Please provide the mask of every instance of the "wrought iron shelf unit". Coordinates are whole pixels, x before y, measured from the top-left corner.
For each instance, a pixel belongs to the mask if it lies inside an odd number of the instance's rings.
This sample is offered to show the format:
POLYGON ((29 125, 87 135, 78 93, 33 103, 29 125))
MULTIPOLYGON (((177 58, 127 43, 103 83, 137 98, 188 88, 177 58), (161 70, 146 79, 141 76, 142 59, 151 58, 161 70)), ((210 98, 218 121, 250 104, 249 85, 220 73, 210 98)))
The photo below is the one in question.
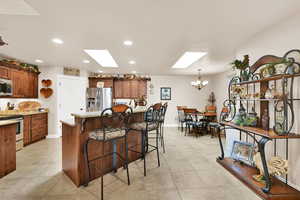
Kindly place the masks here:
POLYGON ((224 126, 228 126, 241 131, 246 132, 249 134, 253 134, 253 136, 255 135, 263 137, 270 139, 300 139, 300 135, 299 134, 291 133, 284 135, 280 135, 276 134, 273 130, 269 130, 269 131, 261 129, 261 128, 254 127, 244 126, 235 125, 234 123, 230 122, 222 122, 220 123, 224 126))
POLYGON ((289 183, 287 174, 284 181, 269 174, 265 150, 265 145, 272 140, 274 147, 274 156, 277 156, 277 140, 285 142, 285 159, 288 160, 289 154, 289 139, 300 139, 300 134, 292 133, 292 129, 295 121, 294 104, 300 99, 293 96, 294 84, 295 77, 300 77, 300 50, 291 50, 282 57, 270 55, 263 56, 247 69, 250 75, 250 80, 246 81, 242 81, 240 76, 233 77, 229 84, 228 91, 228 98, 223 102, 224 107, 227 107, 228 113, 220 124, 225 133, 229 129, 238 130, 233 132, 240 135, 240 140, 252 138, 253 142, 257 145, 259 154, 260 154, 263 173, 265 178, 265 183, 256 182, 252 176, 260 173, 257 168, 246 165, 240 162, 236 162, 230 158, 225 158, 225 155, 220 132, 218 135, 221 152, 221 155, 217 158, 217 162, 263 199, 270 200, 300 200, 300 192, 292 187, 289 183), (250 105, 255 109, 258 107, 260 115, 259 126, 257 127, 241 126, 237 125, 232 122, 236 115, 238 105, 239 106, 246 104, 246 112, 250 111, 250 105), (232 93, 235 87, 246 87, 247 96, 250 89, 255 94, 264 94, 269 88, 271 82, 273 81, 276 89, 277 82, 281 82, 281 94, 282 98, 268 99, 270 98, 241 98, 232 93), (283 64, 285 68, 283 73, 264 78, 261 73, 256 71, 269 64, 283 64), (267 131, 261 128, 263 112, 270 114, 269 109, 273 107, 274 116, 274 127, 267 131), (241 137, 243 133, 246 137, 241 137))
POLYGON ((300 76, 300 74, 281 74, 283 75, 278 75, 270 77, 254 80, 248 81, 244 81, 233 83, 233 85, 239 85, 252 84, 264 82, 274 81, 279 80, 285 78, 292 78, 300 76))

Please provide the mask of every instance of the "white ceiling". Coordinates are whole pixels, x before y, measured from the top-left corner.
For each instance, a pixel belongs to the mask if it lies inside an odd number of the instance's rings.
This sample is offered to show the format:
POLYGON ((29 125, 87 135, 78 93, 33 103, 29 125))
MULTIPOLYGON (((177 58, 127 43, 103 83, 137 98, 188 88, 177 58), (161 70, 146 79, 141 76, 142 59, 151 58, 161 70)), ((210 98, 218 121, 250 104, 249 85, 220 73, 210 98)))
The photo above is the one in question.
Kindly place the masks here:
POLYGON ((39 13, 33 8, 23 0, 0 0, 0 14, 13 15, 39 15, 39 13))
MULTIPOLYGON (((27 15, 12 15, 0 14, 0 34, 9 45, 0 48, 0 54, 16 58, 31 63, 36 59, 43 59, 46 66, 69 66, 85 68, 91 71, 102 70, 106 72, 114 72, 127 73, 135 70, 140 73, 149 74, 196 74, 199 67, 203 68, 203 73, 214 73, 224 71, 224 66, 233 59, 234 53, 236 48, 254 34, 261 31, 265 28, 299 12, 300 8, 300 0, 253 0, 249 1, 235 0, 222 1, 218 0, 97 0, 51 0, 47 1, 35 0, 26 0, 29 5, 40 14, 35 16, 27 15), (84 53, 83 49, 108 49, 111 53, 120 67, 116 69, 109 69, 101 67, 84 53), (193 50, 207 51, 208 55, 187 69, 179 70, 170 69, 171 67, 184 52, 193 50), (55 45, 50 40, 55 37, 62 38, 64 45, 55 45), (121 44, 125 40, 132 40, 134 43, 132 47, 126 47, 121 44), (135 66, 129 66, 128 61, 133 59, 137 62, 135 66), (86 58, 92 62, 86 65, 81 62, 86 58)), ((0 0, 0 7, 9 1, 20 1, 18 0, 0 0)))

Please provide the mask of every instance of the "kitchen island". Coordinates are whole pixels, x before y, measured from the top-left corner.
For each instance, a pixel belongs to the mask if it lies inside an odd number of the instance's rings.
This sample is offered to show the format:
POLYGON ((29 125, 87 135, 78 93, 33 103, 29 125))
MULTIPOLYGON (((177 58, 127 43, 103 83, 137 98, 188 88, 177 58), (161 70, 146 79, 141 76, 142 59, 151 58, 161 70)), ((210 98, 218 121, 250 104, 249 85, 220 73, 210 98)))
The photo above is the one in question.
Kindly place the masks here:
MULTIPOLYGON (((88 138, 89 132, 98 129, 102 127, 100 118, 101 114, 100 112, 84 112, 72 114, 74 121, 62 121, 62 168, 65 173, 73 182, 77 186, 83 185, 87 178, 86 168, 87 168, 84 157, 84 145, 88 138)), ((109 173, 114 166, 118 168, 122 167, 122 163, 116 156, 109 156, 101 161, 102 160, 90 161, 102 154, 102 145, 105 145, 105 152, 111 152, 115 148, 119 154, 124 155, 125 153, 125 149, 124 140, 121 139, 114 144, 107 142, 106 143, 93 141, 89 143, 88 151, 89 155, 91 175, 91 180, 99 177, 103 174, 109 173)), ((134 131, 130 131, 128 135, 128 143, 131 148, 137 151, 141 151, 141 136, 139 132, 134 131)), ((133 110, 133 122, 139 122, 143 121, 145 110, 133 110)), ((129 161, 131 162, 140 158, 140 154, 130 151, 129 152, 129 161)))

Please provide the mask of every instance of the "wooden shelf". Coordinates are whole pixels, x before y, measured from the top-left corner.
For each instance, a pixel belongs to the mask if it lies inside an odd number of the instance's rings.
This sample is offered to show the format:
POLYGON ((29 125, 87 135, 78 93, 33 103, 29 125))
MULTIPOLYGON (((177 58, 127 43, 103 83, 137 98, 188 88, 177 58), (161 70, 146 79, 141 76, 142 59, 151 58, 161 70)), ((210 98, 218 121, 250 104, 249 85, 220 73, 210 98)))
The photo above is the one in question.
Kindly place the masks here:
POLYGON ((267 200, 300 200, 300 193, 299 191, 284 183, 275 177, 272 177, 272 185, 271 189, 269 193, 264 193, 261 189, 265 186, 261 183, 257 182, 253 180, 252 176, 258 174, 258 170, 256 168, 237 162, 230 158, 224 158, 223 160, 217 159, 217 162, 243 183, 259 196, 264 199, 267 200))
MULTIPOLYGON (((278 101, 282 99, 243 99, 237 98, 234 100, 241 101, 268 101, 266 102, 278 101)), ((296 98, 294 99, 287 99, 290 100, 296 101, 300 100, 300 99, 296 98)))
POLYGON ((296 77, 300 76, 300 74, 287 75, 285 74, 283 75, 278 75, 274 76, 261 79, 258 80, 246 81, 241 82, 232 84, 234 85, 238 85, 251 84, 255 83, 266 82, 270 81, 277 80, 284 78, 289 78, 296 77))
POLYGON ((230 122, 221 122, 222 125, 229 126, 239 130, 248 132, 264 137, 272 139, 295 139, 300 138, 300 135, 294 134, 295 133, 290 133, 287 135, 278 135, 272 130, 267 131, 260 128, 255 127, 243 126, 235 125, 234 123, 230 122))

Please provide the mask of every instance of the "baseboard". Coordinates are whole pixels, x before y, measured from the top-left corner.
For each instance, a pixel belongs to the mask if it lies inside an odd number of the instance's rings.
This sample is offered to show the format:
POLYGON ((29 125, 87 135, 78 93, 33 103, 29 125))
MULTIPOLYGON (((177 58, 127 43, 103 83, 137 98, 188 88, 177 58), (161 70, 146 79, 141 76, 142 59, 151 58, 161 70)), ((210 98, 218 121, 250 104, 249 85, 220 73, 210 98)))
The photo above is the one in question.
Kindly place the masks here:
POLYGON ((166 127, 178 127, 178 124, 165 124, 167 125, 163 125, 166 127))
POLYGON ((52 135, 49 135, 45 138, 50 139, 62 137, 60 135, 56 135, 55 133, 55 135, 51 134, 52 135))

